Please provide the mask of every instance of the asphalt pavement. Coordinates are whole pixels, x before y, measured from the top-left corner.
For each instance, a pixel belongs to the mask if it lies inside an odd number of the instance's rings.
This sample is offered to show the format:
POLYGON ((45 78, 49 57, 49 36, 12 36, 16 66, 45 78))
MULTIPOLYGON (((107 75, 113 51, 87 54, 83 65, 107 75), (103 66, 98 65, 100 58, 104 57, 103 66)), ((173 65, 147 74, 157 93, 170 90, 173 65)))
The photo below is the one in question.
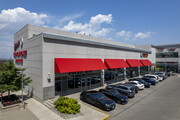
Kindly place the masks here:
POLYGON ((145 89, 144 91, 140 91, 133 99, 130 99, 130 104, 129 106, 124 106, 120 105, 118 107, 118 112, 114 111, 113 111, 109 113, 112 117, 111 116, 110 120, 180 120, 180 76, 178 76, 173 78, 171 77, 164 81, 156 85, 158 86, 153 86, 149 89, 145 89))

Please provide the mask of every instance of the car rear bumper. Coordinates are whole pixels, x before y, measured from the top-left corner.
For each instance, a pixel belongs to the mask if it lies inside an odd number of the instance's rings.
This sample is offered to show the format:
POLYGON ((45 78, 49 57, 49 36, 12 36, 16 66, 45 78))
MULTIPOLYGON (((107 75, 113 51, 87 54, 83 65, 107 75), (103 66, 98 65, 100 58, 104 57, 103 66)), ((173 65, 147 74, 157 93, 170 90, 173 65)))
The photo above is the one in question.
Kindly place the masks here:
POLYGON ((104 107, 104 110, 109 111, 115 109, 116 105, 114 103, 113 105, 107 106, 104 107))

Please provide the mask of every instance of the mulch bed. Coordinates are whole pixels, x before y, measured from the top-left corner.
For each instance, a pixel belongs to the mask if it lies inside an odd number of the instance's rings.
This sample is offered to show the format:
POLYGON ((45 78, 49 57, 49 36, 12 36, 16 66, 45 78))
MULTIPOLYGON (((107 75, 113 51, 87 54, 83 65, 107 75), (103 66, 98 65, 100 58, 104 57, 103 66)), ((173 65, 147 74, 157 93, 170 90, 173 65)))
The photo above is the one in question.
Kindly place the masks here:
MULTIPOLYGON (((21 103, 21 100, 14 94, 13 94, 9 96, 4 96, 2 97, 2 101, 1 104, 2 102, 3 107, 5 107, 16 104, 21 103)), ((1 102, 1 97, 0 96, 0 100, 1 102)))

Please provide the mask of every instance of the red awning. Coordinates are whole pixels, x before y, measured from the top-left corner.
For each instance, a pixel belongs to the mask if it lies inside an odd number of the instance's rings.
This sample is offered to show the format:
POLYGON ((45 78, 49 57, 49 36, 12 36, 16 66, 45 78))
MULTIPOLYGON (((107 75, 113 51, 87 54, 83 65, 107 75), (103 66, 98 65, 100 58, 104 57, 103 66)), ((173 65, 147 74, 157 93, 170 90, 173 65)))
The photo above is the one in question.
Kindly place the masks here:
POLYGON ((104 59, 104 62, 108 69, 112 69, 121 68, 131 67, 123 60, 125 59, 104 59))
POLYGON ((142 59, 140 60, 143 65, 146 66, 152 66, 152 63, 147 59, 142 59))
POLYGON ((126 59, 126 61, 129 65, 130 67, 134 67, 143 66, 143 64, 139 61, 141 60, 135 59, 126 59))
POLYGON ((55 58, 55 72, 58 73, 63 73, 74 72, 89 71, 96 70, 107 69, 105 65, 102 61, 101 59, 94 59, 78 58, 55 58))

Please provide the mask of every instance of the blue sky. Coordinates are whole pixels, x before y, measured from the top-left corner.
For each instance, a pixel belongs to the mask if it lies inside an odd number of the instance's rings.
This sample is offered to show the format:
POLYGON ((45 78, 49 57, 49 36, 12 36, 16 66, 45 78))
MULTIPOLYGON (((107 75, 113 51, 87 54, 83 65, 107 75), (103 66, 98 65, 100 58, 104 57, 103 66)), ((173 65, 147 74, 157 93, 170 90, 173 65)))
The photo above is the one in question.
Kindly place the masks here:
POLYGON ((55 0, 51 1, 31 0, 26 1, 20 0, 0 0, 0 58, 8 58, 12 56, 13 48, 13 34, 22 27, 26 24, 33 24, 41 26, 46 26, 52 28, 59 29, 72 32, 77 32, 80 34, 86 33, 96 37, 98 37, 130 44, 152 44, 156 45, 161 44, 173 44, 180 43, 180 4, 180 0, 55 0))

